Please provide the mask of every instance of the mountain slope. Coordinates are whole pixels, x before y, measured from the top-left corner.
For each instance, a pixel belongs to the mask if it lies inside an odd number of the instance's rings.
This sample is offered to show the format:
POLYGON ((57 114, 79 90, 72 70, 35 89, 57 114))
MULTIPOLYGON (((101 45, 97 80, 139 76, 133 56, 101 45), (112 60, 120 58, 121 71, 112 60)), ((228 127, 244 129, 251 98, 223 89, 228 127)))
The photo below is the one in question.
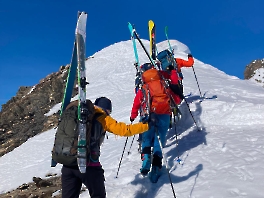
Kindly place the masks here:
MULTIPOLYGON (((191 94, 188 99, 190 109, 197 123, 203 127, 202 131, 198 132, 185 102, 180 107, 183 113, 183 117, 176 127, 168 131, 166 147, 164 149, 169 166, 173 183, 177 197, 257 197, 262 197, 264 192, 261 184, 264 173, 263 166, 264 160, 263 156, 264 152, 263 146, 264 138, 263 130, 264 126, 263 120, 264 114, 263 88, 249 81, 245 81, 228 75, 212 66, 195 59, 194 67, 202 94, 209 98, 216 95, 218 99, 206 99, 200 102, 198 87, 192 69, 188 68, 183 69, 184 79, 184 94, 191 94), (178 146, 176 146, 175 133, 179 134, 178 139, 178 146), (182 161, 181 165, 176 162, 178 155, 182 161)), ((87 79, 90 83, 87 87, 87 97, 93 100, 100 96, 106 96, 113 100, 113 111, 112 116, 119 121, 129 123, 129 117, 134 95, 134 82, 135 70, 133 65, 134 57, 131 41, 123 41, 105 48, 95 54, 93 58, 87 60, 87 79)), ((105 172, 107 197, 134 197, 139 198, 172 197, 171 187, 165 170, 157 184, 151 184, 147 178, 141 178, 139 171, 141 164, 136 142, 132 146, 132 154, 126 155, 131 144, 132 138, 129 139, 119 173, 120 177, 116 178, 117 169, 126 139, 109 134, 102 147, 101 161, 105 172)), ((60 166, 50 169, 50 152, 52 147, 55 130, 52 129, 31 139, 13 151, 0 158, 0 192, 5 192, 14 188, 23 183, 31 181, 33 176, 43 177, 48 173, 60 173, 60 166)), ((171 41, 175 51, 175 56, 186 59, 190 51, 187 46, 177 41, 171 41)), ((138 44, 140 63, 149 61, 138 44)), ((60 104, 56 104, 45 116, 49 116, 58 111, 60 104)), ((158 44, 159 51, 167 47, 166 41, 158 44)), ((80 197, 89 197, 85 191, 80 197)), ((148 50, 148 41, 144 40, 144 43, 148 50)))

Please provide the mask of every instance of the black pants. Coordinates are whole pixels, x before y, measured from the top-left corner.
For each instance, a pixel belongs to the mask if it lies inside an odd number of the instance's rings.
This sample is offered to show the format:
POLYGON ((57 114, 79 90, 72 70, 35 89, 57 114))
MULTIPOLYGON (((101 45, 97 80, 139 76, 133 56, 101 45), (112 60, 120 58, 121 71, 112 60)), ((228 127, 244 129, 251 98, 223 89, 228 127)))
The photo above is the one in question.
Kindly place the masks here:
POLYGON ((62 183, 62 198, 78 198, 79 196, 82 184, 83 184, 88 188, 91 198, 105 198, 106 196, 104 181, 104 171, 101 166, 95 167, 87 167, 86 169, 86 173, 82 173, 81 174, 77 167, 71 167, 63 166, 61 171, 62 173, 61 179, 62 183))

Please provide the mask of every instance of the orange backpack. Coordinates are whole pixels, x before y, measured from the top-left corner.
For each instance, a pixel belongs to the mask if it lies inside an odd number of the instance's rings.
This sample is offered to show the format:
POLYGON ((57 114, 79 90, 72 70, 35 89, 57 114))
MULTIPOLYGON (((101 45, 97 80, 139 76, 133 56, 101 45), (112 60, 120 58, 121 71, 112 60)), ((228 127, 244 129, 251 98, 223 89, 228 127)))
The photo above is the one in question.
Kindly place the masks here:
POLYGON ((167 94, 168 92, 162 83, 166 83, 161 79, 159 72, 154 68, 153 68, 143 72, 142 77, 143 83, 144 83, 142 88, 143 94, 144 92, 145 101, 149 101, 149 108, 150 112, 153 112, 157 114, 168 114, 171 112, 170 107, 170 98, 167 94))

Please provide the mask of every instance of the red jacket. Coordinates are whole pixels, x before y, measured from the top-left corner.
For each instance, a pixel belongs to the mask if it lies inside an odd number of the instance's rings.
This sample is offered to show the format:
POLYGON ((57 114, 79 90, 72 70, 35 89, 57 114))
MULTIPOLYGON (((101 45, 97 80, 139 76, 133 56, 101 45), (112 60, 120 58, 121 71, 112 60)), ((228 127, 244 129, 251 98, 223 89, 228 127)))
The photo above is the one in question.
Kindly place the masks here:
MULTIPOLYGON (((134 119, 138 116, 138 112, 140 108, 142 105, 144 98, 144 96, 141 89, 139 89, 134 99, 131 112, 131 118, 134 119)), ((171 84, 178 84, 178 76, 176 70, 172 70, 170 74, 169 73, 164 71, 160 71, 161 75, 166 79, 169 79, 171 82, 171 84)), ((169 88, 168 90, 169 92, 173 98, 176 103, 176 104, 180 104, 181 100, 178 95, 174 94, 169 88)), ((172 113, 170 111, 166 113, 168 114, 172 113)))
POLYGON ((181 68, 184 67, 192 67, 194 63, 194 60, 192 56, 189 56, 187 61, 180 58, 175 58, 175 60, 177 64, 178 68, 178 72, 180 73, 181 72, 181 68))

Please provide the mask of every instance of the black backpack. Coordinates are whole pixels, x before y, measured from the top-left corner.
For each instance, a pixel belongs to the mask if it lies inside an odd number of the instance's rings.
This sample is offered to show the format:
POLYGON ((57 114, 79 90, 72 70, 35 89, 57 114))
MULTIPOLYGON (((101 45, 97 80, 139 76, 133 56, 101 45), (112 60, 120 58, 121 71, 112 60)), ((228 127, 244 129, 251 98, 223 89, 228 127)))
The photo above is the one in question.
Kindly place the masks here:
MULTIPOLYGON (((56 162, 68 166, 77 166, 77 155, 78 133, 78 101, 72 101, 63 112, 61 116, 55 136, 54 146, 52 152, 52 159, 56 162)), ((87 140, 87 147, 86 145, 87 153, 87 162, 91 161, 98 161, 100 153, 100 146, 103 141, 105 133, 101 124, 97 119, 101 114, 95 114, 94 104, 89 100, 87 100, 86 103, 89 112, 88 120, 86 124, 87 126, 86 136, 87 140)))

